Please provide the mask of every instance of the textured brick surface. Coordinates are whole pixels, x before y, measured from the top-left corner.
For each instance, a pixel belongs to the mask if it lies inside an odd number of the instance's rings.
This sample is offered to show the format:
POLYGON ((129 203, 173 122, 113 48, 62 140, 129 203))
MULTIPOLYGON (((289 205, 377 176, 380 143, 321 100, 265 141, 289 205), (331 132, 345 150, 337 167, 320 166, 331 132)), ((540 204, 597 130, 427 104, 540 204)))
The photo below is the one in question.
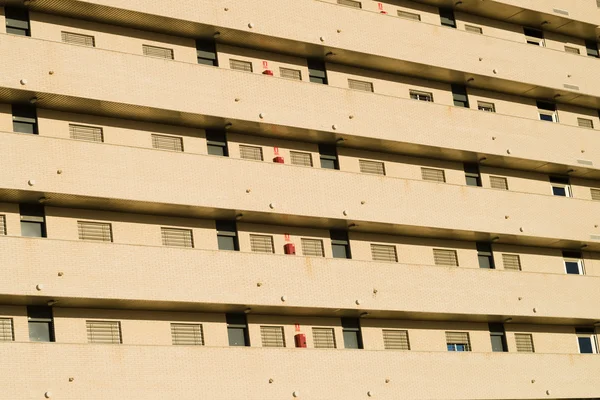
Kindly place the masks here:
POLYGON ((366 399, 369 390, 373 398, 384 399, 413 398, 442 399, 489 399, 508 398, 529 399, 597 396, 600 381, 596 372, 600 365, 600 357, 577 355, 504 354, 471 354, 381 351, 229 348, 200 348, 156 346, 42 344, 14 344, 0 344, 3 357, 16 361, 1 364, 2 398, 14 400, 43 398, 45 392, 50 391, 53 398, 70 400, 93 399, 187 399, 208 398, 218 400, 242 398, 256 400, 292 399, 294 390, 300 399, 366 399))
POLYGON ((353 91, 235 71, 63 44, 7 35, 0 37, 0 52, 16 55, 3 61, 3 73, 0 77, 0 87, 77 97, 255 122, 262 122, 304 129, 333 132, 332 126, 336 124, 336 132, 352 136, 389 140, 508 157, 512 157, 577 166, 577 160, 583 157, 600 166, 600 137, 593 131, 540 121, 487 113, 450 106, 426 104, 406 99, 353 91), (31 62, 30 54, 40 54, 39 62, 31 62), (23 77, 28 82, 25 87, 19 83, 23 77))

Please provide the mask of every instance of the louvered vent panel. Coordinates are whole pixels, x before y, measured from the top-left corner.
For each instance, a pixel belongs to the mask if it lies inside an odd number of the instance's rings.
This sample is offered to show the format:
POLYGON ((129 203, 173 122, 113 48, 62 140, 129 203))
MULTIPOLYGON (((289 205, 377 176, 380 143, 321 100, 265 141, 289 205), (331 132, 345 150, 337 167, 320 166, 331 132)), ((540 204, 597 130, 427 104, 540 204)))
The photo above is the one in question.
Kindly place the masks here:
POLYGON ((244 71, 249 72, 253 72, 252 63, 250 62, 238 60, 230 59, 230 68, 234 70, 244 71))
POLYGON ((594 188, 590 188, 592 200, 600 201, 600 189, 594 188))
POLYGON ((260 326, 261 333, 262 347, 286 347, 285 344, 284 330, 283 327, 277 326, 260 326))
POLYGON ((397 13, 398 16, 405 19, 409 19, 419 21, 421 21, 421 18, 419 14, 398 10, 397 13))
POLYGON ((117 321, 86 321, 88 342, 91 343, 120 344, 121 342, 121 338, 120 323, 117 321))
POLYGON ((159 47, 147 45, 143 45, 143 54, 147 56, 159 58, 170 59, 174 59, 174 54, 173 49, 159 47))
POLYGON ((103 129, 99 127, 70 124, 69 129, 70 138, 72 139, 89 141, 98 142, 103 142, 103 129))
POLYGON ((301 71, 299 70, 287 68, 280 67, 280 76, 283 78, 295 80, 302 80, 301 75, 301 71))
POLYGON ((358 8, 362 8, 361 2, 357 1, 349 0, 337 0, 337 4, 353 7, 358 8))
POLYGON ((163 245, 168 246, 181 247, 192 248, 194 247, 192 230, 187 229, 167 228, 161 228, 162 241, 163 245))
POLYGON ((446 182, 445 175, 445 171, 440 169, 426 168, 422 167, 421 170, 422 178, 423 180, 439 182, 446 182))
POLYGON ((201 324, 188 324, 172 323, 171 325, 172 345, 197 345, 201 346, 204 345, 203 328, 201 324))
POLYGON ((323 241, 319 239, 308 239, 302 238, 301 240, 302 252, 304 256, 324 257, 324 252, 323 241))
POLYGON ((273 236, 259 235, 255 235, 251 234, 250 236, 251 252, 270 253, 274 253, 273 240, 273 236))
POLYGON ((84 240, 102 241, 107 242, 112 242, 112 231, 110 223, 102 223, 94 222, 78 221, 78 225, 79 239, 84 240))
POLYGON ((95 40, 93 36, 75 33, 67 32, 62 31, 61 34, 62 42, 66 43, 84 46, 93 47, 95 46, 95 40))
POLYGON ((254 160, 259 161, 263 161, 263 156, 262 147, 242 145, 239 146, 240 150, 240 157, 243 159, 254 160))
POLYGON ((0 215, 0 235, 5 235, 7 234, 6 225, 6 220, 5 215, 0 215))
POLYGON ((336 344, 334 332, 334 328, 312 328, 313 336, 313 342, 315 348, 336 348, 336 344))
POLYGON ((408 331, 404 330, 383 330, 384 348, 392 350, 410 350, 410 346, 408 334, 408 331))
POLYGON ((490 182, 491 188, 504 190, 508 190, 508 187, 507 178, 503 177, 490 176, 490 182))
POLYGON ((396 246, 392 245, 371 244, 372 260, 376 261, 393 262, 398 262, 397 257, 396 246))
POLYGON ((10 318, 0 318, 0 341, 14 341, 13 320, 10 318))
POLYGON ((515 338, 517 350, 519 352, 527 352, 531 353, 535 352, 533 341, 532 334, 523 334, 515 333, 515 338))
POLYGON ((465 30, 468 32, 476 33, 478 34, 482 34, 482 28, 480 27, 469 25, 465 25, 465 30))
POLYGON ((471 347, 469 333, 467 332, 446 332, 446 340, 447 344, 457 344, 464 345, 465 347, 465 351, 471 351, 471 347))
POLYGON ((565 52, 575 54, 580 54, 580 50, 577 48, 576 48, 569 46, 564 46, 565 52))
POLYGON ((157 149, 173 151, 182 152, 183 150, 183 139, 180 137, 162 135, 158 135, 152 134, 152 144, 153 148, 157 149))
POLYGON ((457 254, 455 250, 433 249, 435 265, 452 266, 458 266, 458 261, 457 254))
POLYGON ((581 127, 593 129, 594 128, 592 119, 578 118, 578 126, 581 127))
POLYGON ((351 79, 348 79, 349 88, 355 90, 359 90, 364 91, 373 92, 373 84, 370 82, 363 81, 351 79))
POLYGON ((502 254, 504 269, 509 270, 521 271, 521 267, 520 256, 515 254, 502 254))
POLYGON ((299 165, 303 166, 312 167, 313 165, 312 158, 312 154, 303 152, 290 151, 291 161, 292 165, 299 165))
POLYGON ((381 175, 385 175, 385 166, 383 162, 372 161, 366 160, 359 160, 359 164, 360 170, 363 173, 367 173, 381 175))

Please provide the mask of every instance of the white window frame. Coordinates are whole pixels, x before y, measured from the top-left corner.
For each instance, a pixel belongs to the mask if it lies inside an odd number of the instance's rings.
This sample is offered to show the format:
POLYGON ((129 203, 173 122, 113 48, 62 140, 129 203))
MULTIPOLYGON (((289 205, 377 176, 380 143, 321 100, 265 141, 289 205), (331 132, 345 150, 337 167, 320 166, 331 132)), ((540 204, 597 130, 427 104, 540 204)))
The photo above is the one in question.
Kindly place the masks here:
MULTIPOLYGON (((577 338, 589 338, 591 342, 593 353, 591 354, 598 354, 598 344, 597 337, 596 333, 576 333, 577 338)), ((581 353, 581 349, 579 346, 579 342, 578 344, 579 350, 581 354, 585 354, 586 353, 581 353)))
POLYGON ((410 89, 409 91, 409 95, 411 99, 420 101, 429 102, 434 102, 433 95, 433 94, 434 93, 417 90, 410 89))
POLYGON ((579 275, 585 275, 585 267, 583 259, 579 258, 563 258, 563 262, 565 269, 565 273, 567 273, 567 268, 566 263, 569 262, 573 262, 577 263, 579 272, 578 276, 579 275))
POLYGON ((541 121, 545 121, 546 120, 542 120, 541 117, 542 115, 546 115, 551 116, 552 120, 552 122, 557 123, 559 122, 558 117, 557 111, 542 110, 538 109, 538 113, 541 121))
POLYGON ((564 188, 565 190, 565 194, 567 194, 563 197, 572 198, 573 196, 570 184, 564 184, 551 182, 551 193, 554 197, 555 196, 552 190, 554 188, 564 188))

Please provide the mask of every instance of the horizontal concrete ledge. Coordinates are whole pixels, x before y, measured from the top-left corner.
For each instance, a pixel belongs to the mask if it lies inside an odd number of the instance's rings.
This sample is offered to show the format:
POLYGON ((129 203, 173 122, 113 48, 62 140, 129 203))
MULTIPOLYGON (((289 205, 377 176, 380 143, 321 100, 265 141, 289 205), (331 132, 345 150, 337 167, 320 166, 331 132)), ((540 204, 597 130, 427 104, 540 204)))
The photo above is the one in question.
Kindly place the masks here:
POLYGON ((485 112, 327 86, 174 61, 161 60, 147 57, 10 35, 0 35, 0 52, 15 55, 4 61, 0 84, 0 102, 26 102, 32 97, 38 97, 38 107, 195 126, 224 126, 229 122, 233 123, 232 130, 313 142, 333 142, 339 138, 345 138, 344 146, 371 149, 472 162, 484 158, 486 165, 564 174, 571 170, 574 176, 600 178, 600 136, 593 130, 485 112), (29 54, 39 55, 39 61, 32 63, 29 54), (585 151, 585 166, 580 162, 585 151), (20 83, 22 79, 28 80, 26 86, 20 83))
MULTIPOLYGON (((210 218, 219 215, 217 210, 229 210, 231 217, 240 212, 246 218, 279 220, 278 224, 326 226, 357 224, 356 230, 423 236, 474 239, 499 237, 499 243, 516 243, 548 247, 579 247, 585 243, 589 252, 600 248, 589 236, 595 232, 594 221, 589 218, 600 211, 600 203, 589 200, 445 184, 315 168, 309 168, 204 155, 177 153, 32 135, 0 133, 3 146, 12 150, 3 156, 3 167, 0 171, 0 185, 4 201, 19 200, 19 194, 48 197, 48 205, 65 206, 64 197, 94 198, 112 208, 136 202, 147 204, 155 203, 154 212, 161 213, 161 203, 188 209, 188 214, 210 218), (37 158, 35 164, 26 161, 37 158), (209 175, 198 171, 213 171, 209 175)), ((78 208, 90 207, 84 201, 78 208)))
POLYGON ((0 236, 0 295, 3 302, 21 304, 27 301, 45 302, 50 299, 59 299, 60 307, 126 307, 213 311, 241 311, 250 305, 256 313, 280 313, 294 315, 358 315, 368 310, 370 318, 501 321, 510 316, 516 322, 571 324, 590 324, 600 320, 600 293, 597 289, 600 281, 598 277, 532 273, 459 267, 446 267, 264 254, 86 242, 0 236), (41 283, 42 291, 36 288, 41 283))
POLYGON ((13 400, 43 398, 47 391, 55 398, 65 400, 98 399, 188 399, 207 398, 218 400, 241 398, 253 400, 276 400, 297 398, 311 400, 365 399, 371 397, 379 399, 497 399, 590 398, 596 396, 600 381, 597 372, 600 367, 600 358, 596 355, 418 352, 402 351, 332 350, 156 346, 18 343, 0 343, 3 358, 11 361, 0 364, 0 381, 5 398, 13 400))
MULTIPOLYGON (((188 36, 212 36, 216 31, 220 32, 219 40, 225 43, 308 56, 323 56, 330 51, 334 53, 336 62, 454 82, 464 82, 470 77, 475 77, 478 87, 548 98, 561 94, 561 101, 593 107, 599 107, 600 86, 593 78, 597 63, 587 57, 573 58, 563 52, 555 52, 505 40, 462 32, 435 25, 416 22, 319 1, 303 0, 294 2, 293 6, 274 0, 268 0, 255 4, 241 2, 227 7, 212 0, 183 0, 176 3, 160 2, 138 5, 117 0, 87 1, 65 1, 37 0, 30 5, 33 10, 67 15, 75 17, 153 30, 188 36), (578 75, 569 82, 564 82, 565 73, 560 65, 571 64, 578 75), (578 85, 586 92, 564 90, 563 83, 578 85), (393 47, 387 40, 373 41, 371 37, 395 37, 393 47), (428 40, 442 32, 445 40, 428 40), (294 24, 281 25, 280 20, 294 21, 294 24), (484 62, 475 62, 478 57, 483 58, 484 62), (529 66, 525 72, 521 65, 529 66), (477 49, 476 53, 466 49, 477 49), (519 58, 518 66, 513 62, 519 58)), ((513 22, 539 27, 544 18, 536 5, 530 5, 530 13, 522 12, 527 6, 515 7, 515 2, 473 2, 465 0, 464 8, 510 14, 512 8, 522 15, 513 22)), ((588 23, 577 23, 567 18, 552 15, 545 18, 549 26, 571 26, 576 34, 596 38, 595 27, 588 23)), ((595 15, 590 1, 589 10, 582 6, 577 7, 579 18, 595 15)))

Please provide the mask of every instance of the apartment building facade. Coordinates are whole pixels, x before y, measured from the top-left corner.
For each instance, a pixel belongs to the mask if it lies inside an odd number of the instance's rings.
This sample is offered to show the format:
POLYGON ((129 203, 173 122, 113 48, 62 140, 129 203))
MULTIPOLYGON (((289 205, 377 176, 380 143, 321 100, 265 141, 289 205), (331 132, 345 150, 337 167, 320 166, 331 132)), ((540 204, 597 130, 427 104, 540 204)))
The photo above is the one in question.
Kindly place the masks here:
POLYGON ((600 2, 592 0, 386 0, 342 0, 250 1, 197 0, 130 2, 119 0, 0 0, 0 236, 0 399, 400 399, 600 399, 600 217, 600 2))

